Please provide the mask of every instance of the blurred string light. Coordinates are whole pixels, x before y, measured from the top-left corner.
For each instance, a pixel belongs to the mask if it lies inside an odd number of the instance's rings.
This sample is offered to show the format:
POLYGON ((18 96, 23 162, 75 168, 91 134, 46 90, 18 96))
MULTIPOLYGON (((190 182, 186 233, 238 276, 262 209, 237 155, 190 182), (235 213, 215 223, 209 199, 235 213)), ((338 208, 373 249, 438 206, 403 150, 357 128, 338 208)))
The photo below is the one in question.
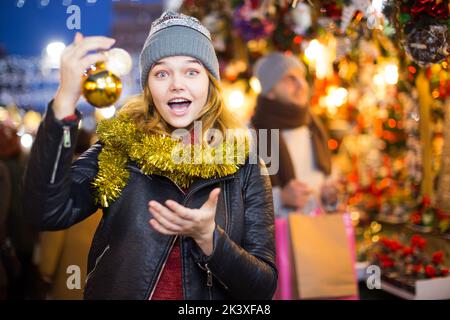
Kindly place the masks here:
POLYGON ((331 71, 331 50, 322 44, 316 39, 313 39, 308 45, 305 50, 305 55, 307 62, 311 67, 315 68, 316 76, 319 79, 323 79, 330 75, 331 71))
POLYGON ((256 94, 259 94, 262 90, 260 82, 255 76, 251 77, 249 82, 252 89, 256 94))
POLYGON ((104 119, 108 119, 113 117, 115 115, 116 111, 116 108, 113 104, 112 106, 105 108, 100 108, 96 109, 96 111, 100 117, 100 118, 104 119))
POLYGON ((46 52, 44 58, 44 66, 48 68, 54 69, 59 68, 61 55, 65 48, 65 44, 62 42, 56 41, 58 42, 52 42, 47 45, 45 52, 46 52))
POLYGON ((378 72, 373 76, 372 80, 374 85, 376 95, 379 99, 383 99, 386 95, 387 90, 389 85, 397 85, 399 77, 398 68, 397 64, 393 62, 389 62, 387 63, 383 63, 379 65, 378 72))
POLYGON ((380 86, 380 87, 384 85, 385 84, 384 77, 380 74, 375 74, 373 78, 373 82, 376 86, 380 86))
POLYGON ((31 146, 33 143, 33 138, 30 134, 26 133, 22 135, 20 139, 20 142, 23 147, 27 149, 31 148, 31 146))
POLYGON ((164 8, 165 11, 174 11, 178 12, 183 3, 183 0, 163 0, 164 8))
POLYGON ((243 93, 241 90, 237 89, 232 89, 227 97, 227 104, 229 108, 234 109, 238 109, 242 107, 244 103, 245 98, 243 93))
POLYGON ((398 72, 398 68, 396 64, 387 64, 384 68, 384 79, 386 83, 390 85, 394 85, 397 84, 399 75, 398 72))
POLYGON ((40 113, 33 111, 29 110, 31 111, 26 112, 22 119, 22 123, 26 132, 33 133, 37 132, 40 123, 42 119, 42 117, 40 113))
POLYGON ((321 48, 323 47, 319 42, 319 41, 315 39, 310 42, 305 50, 305 55, 308 60, 309 61, 314 62, 318 59, 318 55, 320 54, 323 49, 321 48))
POLYGON ((382 10, 383 10, 384 2, 383 0, 372 0, 371 4, 368 7, 366 12, 367 18, 367 25, 369 29, 376 29, 381 30, 383 29, 384 21, 384 16, 382 10))
POLYGON ((374 75, 373 80, 374 84, 381 86, 386 84, 390 85, 394 85, 397 84, 399 76, 397 64, 389 63, 380 68, 379 72, 378 73, 374 75))
POLYGON ((378 12, 382 12, 382 11, 384 4, 384 0, 372 0, 372 7, 378 12))
POLYGON ((16 5, 20 8, 24 6, 25 2, 25 0, 18 0, 16 5))
POLYGON ((0 122, 6 121, 8 118, 8 112, 4 107, 0 107, 0 122))
POLYGON ((320 98, 319 103, 321 105, 327 108, 328 112, 333 115, 337 113, 338 108, 340 107, 347 102, 348 96, 348 90, 342 87, 331 86, 327 88, 327 92, 326 96, 320 98))

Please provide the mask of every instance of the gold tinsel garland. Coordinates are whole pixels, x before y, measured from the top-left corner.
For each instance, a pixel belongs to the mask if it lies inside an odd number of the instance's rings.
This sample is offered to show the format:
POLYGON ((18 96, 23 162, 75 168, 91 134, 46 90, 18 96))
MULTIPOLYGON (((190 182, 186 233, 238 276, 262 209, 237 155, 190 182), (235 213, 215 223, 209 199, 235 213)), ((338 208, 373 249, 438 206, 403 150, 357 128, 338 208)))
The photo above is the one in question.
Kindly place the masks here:
POLYGON ((249 152, 249 141, 245 139, 234 139, 230 141, 226 140, 215 147, 211 147, 207 145, 188 145, 169 136, 153 134, 149 135, 138 129, 132 120, 125 116, 120 116, 116 118, 101 121, 96 129, 100 140, 104 145, 99 157, 99 171, 93 182, 96 192, 96 200, 104 207, 108 207, 110 202, 116 200, 125 186, 129 177, 129 172, 126 168, 128 160, 135 161, 146 176, 154 174, 166 176, 182 188, 187 188, 197 178, 218 178, 233 174, 239 169, 239 164, 244 164, 249 152))

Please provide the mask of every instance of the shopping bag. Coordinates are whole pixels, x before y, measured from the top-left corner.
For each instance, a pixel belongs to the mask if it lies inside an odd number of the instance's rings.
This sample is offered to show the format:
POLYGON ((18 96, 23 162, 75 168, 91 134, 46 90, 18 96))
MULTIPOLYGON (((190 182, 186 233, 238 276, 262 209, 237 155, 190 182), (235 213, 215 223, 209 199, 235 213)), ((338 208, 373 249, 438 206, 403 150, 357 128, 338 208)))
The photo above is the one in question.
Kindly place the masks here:
POLYGON ((296 290, 299 299, 311 299, 357 297, 357 285, 356 272, 354 266, 355 259, 354 246, 354 236, 348 214, 339 214, 325 214, 313 216, 307 216, 299 214, 289 214, 289 231, 292 249, 292 259, 295 277, 296 290))
POLYGON ((279 300, 290 300, 293 298, 292 293, 292 285, 293 281, 291 276, 292 272, 292 267, 291 248, 290 241, 288 220, 287 216, 283 217, 275 217, 275 231, 276 253, 276 263, 278 271, 278 282, 277 289, 274 296, 274 299, 279 300))

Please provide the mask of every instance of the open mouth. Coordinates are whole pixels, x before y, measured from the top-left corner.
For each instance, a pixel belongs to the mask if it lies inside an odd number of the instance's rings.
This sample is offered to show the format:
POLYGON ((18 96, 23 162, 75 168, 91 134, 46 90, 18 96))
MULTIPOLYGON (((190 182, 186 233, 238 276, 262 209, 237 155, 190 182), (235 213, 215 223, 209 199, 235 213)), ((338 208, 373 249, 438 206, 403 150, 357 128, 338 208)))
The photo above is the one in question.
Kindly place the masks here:
POLYGON ((192 101, 182 98, 174 98, 176 99, 171 99, 168 103, 168 105, 174 114, 178 115, 182 115, 186 113, 192 101))

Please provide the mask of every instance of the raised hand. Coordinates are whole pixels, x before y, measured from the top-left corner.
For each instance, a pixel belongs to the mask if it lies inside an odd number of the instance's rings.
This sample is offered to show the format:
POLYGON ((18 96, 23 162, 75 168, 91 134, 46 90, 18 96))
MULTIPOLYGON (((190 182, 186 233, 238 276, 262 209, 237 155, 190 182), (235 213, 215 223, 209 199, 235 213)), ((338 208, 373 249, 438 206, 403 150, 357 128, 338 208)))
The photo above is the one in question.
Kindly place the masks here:
POLYGON ((149 202, 149 210, 153 217, 149 222, 154 229, 163 234, 170 235, 182 235, 190 237, 194 239, 198 245, 206 255, 211 255, 213 247, 213 234, 215 227, 215 217, 218 198, 220 192, 220 188, 216 188, 210 192, 208 200, 198 209, 192 209, 185 207, 173 200, 167 200, 164 206, 158 202, 153 200, 149 202))
POLYGON ((83 72, 91 65, 97 62, 106 60, 106 56, 103 52, 89 53, 90 51, 107 50, 115 43, 114 39, 102 36, 83 37, 81 33, 77 32, 74 38, 73 43, 66 47, 62 53, 60 67, 60 84, 53 103, 53 108, 56 118, 61 119, 74 113, 78 99, 80 98, 83 72))

